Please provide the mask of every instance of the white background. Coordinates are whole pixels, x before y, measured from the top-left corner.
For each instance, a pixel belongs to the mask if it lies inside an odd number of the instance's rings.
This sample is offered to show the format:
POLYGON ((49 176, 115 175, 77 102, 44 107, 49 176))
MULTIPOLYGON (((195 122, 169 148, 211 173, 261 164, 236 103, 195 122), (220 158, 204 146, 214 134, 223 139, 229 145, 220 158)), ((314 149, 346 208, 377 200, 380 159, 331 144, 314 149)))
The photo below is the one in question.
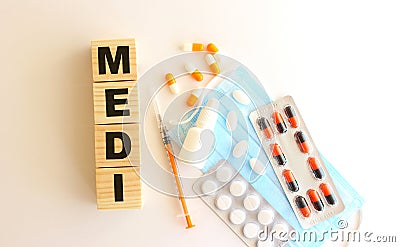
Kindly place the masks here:
POLYGON ((294 97, 319 149, 365 198, 361 230, 390 235, 398 234, 398 225, 399 155, 399 126, 400 36, 400 2, 394 0, 369 1, 343 0, 333 1, 179 1, 175 0, 165 1, 7 1, 0 3, 1 56, 0 61, 0 110, 1 114, 0 143, 0 246, 229 246, 242 246, 242 242, 199 200, 190 200, 189 205, 196 228, 192 230, 184 230, 184 220, 175 216, 180 213, 178 201, 144 186, 145 206, 141 211, 118 211, 100 212, 96 210, 93 118, 90 40, 135 37, 138 43, 139 75, 160 61, 180 52, 179 47, 183 41, 215 42, 224 52, 248 66, 264 84, 269 94, 275 98, 288 94, 294 97))

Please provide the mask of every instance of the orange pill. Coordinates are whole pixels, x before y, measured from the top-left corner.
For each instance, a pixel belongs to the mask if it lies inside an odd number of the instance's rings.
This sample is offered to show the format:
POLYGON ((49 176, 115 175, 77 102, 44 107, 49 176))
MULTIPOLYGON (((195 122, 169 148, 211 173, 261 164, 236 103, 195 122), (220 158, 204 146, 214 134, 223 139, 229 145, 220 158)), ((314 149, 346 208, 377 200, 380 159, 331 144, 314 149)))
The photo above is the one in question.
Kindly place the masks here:
POLYGON ((206 48, 208 52, 213 53, 217 53, 219 50, 216 46, 215 44, 211 43, 209 43, 206 48))
POLYGON ((257 123, 259 126, 260 130, 262 130, 264 134, 267 139, 271 139, 273 136, 273 134, 271 126, 268 120, 264 117, 261 117, 257 119, 257 123))
POLYGON ((309 207, 307 202, 304 197, 300 196, 297 196, 295 200, 296 205, 304 217, 308 218, 311 214, 311 211, 309 207))
POLYGON ((276 127, 279 133, 284 133, 288 130, 287 129, 286 125, 283 119, 281 114, 279 112, 275 111, 274 111, 272 115, 273 118, 276 125, 276 127))
POLYGON ((297 192, 299 189, 299 187, 296 179, 291 171, 285 169, 282 173, 282 174, 284 177, 289 190, 293 192, 297 192))
POLYGON ((289 124, 290 122, 291 127, 296 128, 298 127, 298 122, 295 110, 294 109, 291 105, 289 105, 284 108, 285 115, 288 117, 289 124))
POLYGON ((308 160, 309 167, 310 167, 312 171, 315 178, 319 179, 323 179, 325 176, 325 174, 323 170, 319 161, 314 157, 309 157, 308 160))
POLYGON ((295 138, 301 152, 306 153, 310 153, 311 149, 311 147, 309 143, 308 137, 301 131, 299 131, 295 133, 295 138))
POLYGON ((189 63, 185 65, 185 69, 191 74, 192 78, 199 82, 203 80, 203 76, 201 72, 191 64, 189 63))
POLYGON ((319 187, 321 191, 329 205, 335 205, 336 203, 336 198, 330 185, 326 184, 327 183, 322 183, 319 187))
POLYGON ((186 51, 203 51, 204 49, 204 45, 199 43, 184 43, 183 46, 183 50, 186 51))
POLYGON ((285 165, 287 162, 287 160, 279 145, 275 143, 276 144, 272 144, 272 153, 274 158, 280 166, 281 165, 285 165))
POLYGON ((318 211, 322 211, 324 209, 324 205, 320 197, 318 192, 315 190, 311 189, 309 190, 308 190, 307 194, 309 197, 312 203, 314 208, 318 211))

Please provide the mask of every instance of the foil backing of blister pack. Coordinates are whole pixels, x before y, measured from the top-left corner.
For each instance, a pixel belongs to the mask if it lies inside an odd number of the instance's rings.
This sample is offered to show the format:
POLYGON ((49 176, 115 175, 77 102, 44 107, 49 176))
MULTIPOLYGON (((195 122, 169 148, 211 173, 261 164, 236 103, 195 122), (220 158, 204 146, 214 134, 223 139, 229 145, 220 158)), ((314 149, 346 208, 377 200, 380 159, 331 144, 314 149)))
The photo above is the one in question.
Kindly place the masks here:
POLYGON ((286 96, 250 113, 249 117, 260 141, 270 160, 274 171, 290 203, 301 226, 305 229, 309 228, 333 216, 338 214, 344 210, 344 205, 330 175, 329 174, 306 126, 296 105, 291 96, 286 96), (264 117, 270 125, 272 133, 271 137, 267 138, 268 133, 260 128, 259 121, 260 117, 264 117), (307 203, 310 212, 308 217, 305 217, 307 209, 300 209, 295 200, 301 201, 298 197, 303 197, 307 203), (324 197, 323 190, 323 184, 327 184, 330 188, 335 202, 332 206, 332 197, 324 197), (295 115, 295 119, 289 119, 290 117, 284 110, 287 106, 291 106, 295 115), (278 143, 283 156, 279 156, 279 150, 274 150, 278 143), (316 195, 320 197, 321 202, 316 201, 312 202, 311 199, 315 199, 316 195), (283 123, 279 126, 275 120, 279 121, 281 115, 283 123), (289 184, 286 177, 291 177, 295 179, 289 184), (315 161, 320 170, 314 170, 310 167, 315 167, 315 161), (316 210, 321 208, 322 203, 322 210, 316 210))

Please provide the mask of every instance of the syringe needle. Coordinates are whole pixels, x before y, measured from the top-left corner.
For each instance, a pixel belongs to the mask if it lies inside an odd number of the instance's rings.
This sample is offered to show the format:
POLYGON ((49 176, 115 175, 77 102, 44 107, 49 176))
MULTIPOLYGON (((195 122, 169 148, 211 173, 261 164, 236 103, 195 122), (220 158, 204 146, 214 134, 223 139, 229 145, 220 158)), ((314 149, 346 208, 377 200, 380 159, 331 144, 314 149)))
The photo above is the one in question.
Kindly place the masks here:
POLYGON ((175 156, 174 156, 171 144, 171 141, 166 126, 163 124, 162 119, 157 100, 155 98, 154 100, 154 107, 157 119, 158 125, 163 143, 166 150, 170 165, 171 165, 172 171, 174 175, 175 180, 179 195, 179 197, 185 217, 187 224, 187 229, 194 227, 194 226, 191 221, 187 207, 179 174, 178 168, 176 162, 175 156))

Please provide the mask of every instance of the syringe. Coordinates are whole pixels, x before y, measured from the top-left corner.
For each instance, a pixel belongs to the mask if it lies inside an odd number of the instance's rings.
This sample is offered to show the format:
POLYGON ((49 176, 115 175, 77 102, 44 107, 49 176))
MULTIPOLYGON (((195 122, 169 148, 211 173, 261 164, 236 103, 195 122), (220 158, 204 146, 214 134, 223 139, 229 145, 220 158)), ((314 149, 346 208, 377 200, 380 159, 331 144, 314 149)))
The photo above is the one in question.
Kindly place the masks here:
POLYGON ((192 224, 187 207, 183 191, 182 184, 180 178, 178 169, 175 157, 172 149, 170 135, 169 137, 168 130, 162 120, 162 118, 156 98, 154 100, 154 108, 156 115, 159 130, 160 130, 162 141, 166 150, 168 159, 172 169, 174 176, 179 195, 179 197, 185 217, 187 224, 186 230, 193 227, 196 226, 192 224))

